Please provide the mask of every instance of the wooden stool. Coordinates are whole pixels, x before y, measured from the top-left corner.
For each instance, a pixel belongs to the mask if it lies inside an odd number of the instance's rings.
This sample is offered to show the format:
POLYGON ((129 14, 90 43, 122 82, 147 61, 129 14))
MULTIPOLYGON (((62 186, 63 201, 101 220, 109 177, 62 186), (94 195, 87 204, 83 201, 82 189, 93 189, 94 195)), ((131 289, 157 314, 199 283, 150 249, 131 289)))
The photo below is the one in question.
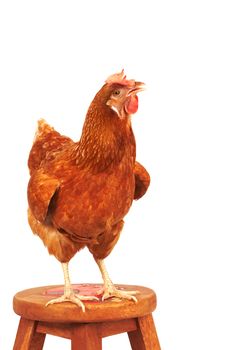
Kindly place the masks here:
MULTIPOLYGON (((29 289, 17 293, 14 298, 13 305, 14 311, 21 317, 18 328, 13 350, 39 350, 43 349, 46 334, 48 334, 71 339, 71 350, 102 350, 102 338, 120 333, 127 332, 132 350, 160 350, 160 347, 152 316, 152 312, 156 307, 156 296, 152 289, 139 286, 117 285, 117 287, 126 290, 136 290, 140 293, 137 295, 138 303, 126 300, 122 301, 107 300, 103 302, 85 302, 86 311, 82 313, 82 309, 71 303, 65 303, 55 304, 45 307, 45 304, 52 298, 56 297, 56 290, 64 286, 48 286, 29 289)), ((100 288, 100 285, 92 285, 75 285, 75 289, 90 288, 100 288)))

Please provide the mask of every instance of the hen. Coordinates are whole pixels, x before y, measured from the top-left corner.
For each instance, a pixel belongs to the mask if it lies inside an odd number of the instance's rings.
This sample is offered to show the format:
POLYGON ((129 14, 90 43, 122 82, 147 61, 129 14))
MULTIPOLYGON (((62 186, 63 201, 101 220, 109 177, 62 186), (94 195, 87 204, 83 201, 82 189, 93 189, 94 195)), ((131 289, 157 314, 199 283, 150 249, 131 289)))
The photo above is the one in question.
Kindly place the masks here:
POLYGON ((123 71, 109 77, 94 98, 88 110, 79 142, 75 142, 57 132, 43 120, 38 121, 38 128, 29 157, 28 164, 31 175, 28 186, 28 221, 33 232, 41 238, 49 253, 55 256, 62 264, 65 284, 64 289, 64 295, 56 299, 51 300, 48 304, 66 301, 75 303, 85 310, 82 300, 96 299, 93 297, 76 295, 73 291, 68 272, 68 264, 70 260, 80 249, 87 247, 94 257, 103 277, 103 300, 111 297, 124 298, 136 301, 135 293, 118 290, 114 285, 109 277, 103 260, 109 255, 118 240, 124 223, 123 219, 130 209, 133 199, 139 199, 145 194, 151 180, 148 173, 143 166, 136 162, 136 148, 134 135, 131 126, 131 115, 138 110, 138 100, 137 93, 144 89, 144 84, 133 80, 127 80, 123 71))

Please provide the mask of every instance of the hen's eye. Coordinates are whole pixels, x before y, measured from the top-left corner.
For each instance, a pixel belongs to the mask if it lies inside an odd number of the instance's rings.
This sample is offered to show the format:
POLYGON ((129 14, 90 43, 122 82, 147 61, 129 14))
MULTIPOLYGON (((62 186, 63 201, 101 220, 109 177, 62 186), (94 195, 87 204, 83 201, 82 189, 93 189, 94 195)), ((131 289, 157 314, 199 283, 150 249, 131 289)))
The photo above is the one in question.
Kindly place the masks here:
POLYGON ((115 90, 113 93, 114 96, 119 96, 121 91, 119 90, 115 90))

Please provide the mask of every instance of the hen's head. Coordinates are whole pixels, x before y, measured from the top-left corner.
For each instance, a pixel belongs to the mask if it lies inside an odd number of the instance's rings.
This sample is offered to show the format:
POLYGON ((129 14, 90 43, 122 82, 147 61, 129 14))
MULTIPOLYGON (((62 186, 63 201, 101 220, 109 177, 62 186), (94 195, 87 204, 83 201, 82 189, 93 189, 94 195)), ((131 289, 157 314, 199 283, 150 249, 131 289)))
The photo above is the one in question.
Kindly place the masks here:
POLYGON ((120 118, 124 118, 129 115, 136 113, 138 108, 138 100, 137 93, 145 89, 145 84, 141 82, 137 82, 134 80, 127 80, 123 69, 121 72, 110 76, 106 80, 105 84, 97 94, 96 96, 101 104, 105 106, 115 113, 120 118))

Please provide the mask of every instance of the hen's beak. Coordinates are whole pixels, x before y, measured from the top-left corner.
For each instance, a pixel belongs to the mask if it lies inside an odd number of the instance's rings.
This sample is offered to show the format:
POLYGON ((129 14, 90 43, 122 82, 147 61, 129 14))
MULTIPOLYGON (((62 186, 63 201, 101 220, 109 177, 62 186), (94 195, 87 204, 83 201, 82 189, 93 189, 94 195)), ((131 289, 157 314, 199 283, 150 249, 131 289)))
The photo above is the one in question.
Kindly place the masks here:
POLYGON ((146 87, 144 83, 140 82, 135 82, 135 86, 129 90, 128 94, 126 95, 128 96, 137 94, 139 92, 144 91, 146 87))

